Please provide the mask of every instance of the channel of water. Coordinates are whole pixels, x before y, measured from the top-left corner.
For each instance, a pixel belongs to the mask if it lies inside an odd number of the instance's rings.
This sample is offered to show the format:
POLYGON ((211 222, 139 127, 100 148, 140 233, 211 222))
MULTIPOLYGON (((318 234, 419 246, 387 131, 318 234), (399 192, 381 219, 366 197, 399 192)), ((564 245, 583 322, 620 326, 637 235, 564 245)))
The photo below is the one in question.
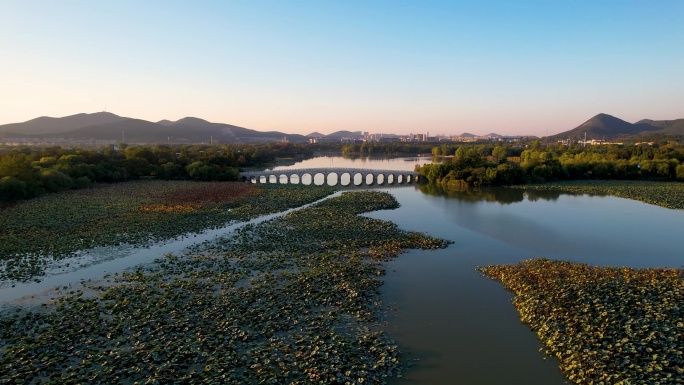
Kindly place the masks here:
POLYGON ((26 282, 3 282, 0 288, 0 311, 12 306, 31 305, 45 303, 60 293, 60 288, 76 289, 84 284, 101 281, 105 275, 112 275, 152 263, 167 254, 181 254, 190 247, 231 233, 237 229, 248 224, 257 224, 312 205, 342 193, 338 192, 315 202, 276 213, 258 217, 246 222, 232 223, 220 228, 207 230, 199 233, 191 233, 169 240, 153 244, 147 247, 120 246, 102 247, 79 251, 77 256, 54 262, 53 266, 46 269, 46 275, 37 281, 33 280, 26 282))

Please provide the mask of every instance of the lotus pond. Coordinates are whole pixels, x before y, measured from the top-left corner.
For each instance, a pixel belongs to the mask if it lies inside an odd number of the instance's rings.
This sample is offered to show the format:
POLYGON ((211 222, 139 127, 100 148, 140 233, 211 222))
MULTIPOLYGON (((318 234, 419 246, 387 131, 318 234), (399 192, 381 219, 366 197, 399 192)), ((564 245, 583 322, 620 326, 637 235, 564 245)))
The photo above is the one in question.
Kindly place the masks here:
POLYGON ((46 196, 0 210, 0 282, 24 281, 38 279, 62 260, 76 256, 78 251, 103 246, 128 246, 137 247, 148 246, 160 241, 213 228, 302 205, 331 194, 334 190, 326 188, 316 189, 293 186, 278 189, 267 186, 259 187, 242 183, 203 183, 184 181, 141 181, 102 186, 96 188, 46 196))
POLYGON ((578 384, 658 384, 681 383, 684 376, 684 269, 661 268, 639 269, 608 267, 592 267, 586 264, 534 259, 511 265, 489 266, 478 270, 485 275, 499 282, 515 295, 513 303, 520 315, 521 320, 535 331, 547 354, 558 359, 561 369, 569 379, 578 384))
POLYGON ((37 310, 19 308, 1 318, 0 381, 18 383, 335 383, 382 383, 402 371, 398 347, 381 331, 379 289, 385 272, 383 264, 408 248, 434 249, 446 247, 448 243, 419 233, 402 231, 392 223, 357 215, 367 211, 396 208, 398 203, 390 194, 376 192, 351 192, 257 225, 248 225, 231 235, 198 245, 186 255, 168 255, 157 263, 134 271, 107 277, 105 282, 87 285, 68 292, 37 310))

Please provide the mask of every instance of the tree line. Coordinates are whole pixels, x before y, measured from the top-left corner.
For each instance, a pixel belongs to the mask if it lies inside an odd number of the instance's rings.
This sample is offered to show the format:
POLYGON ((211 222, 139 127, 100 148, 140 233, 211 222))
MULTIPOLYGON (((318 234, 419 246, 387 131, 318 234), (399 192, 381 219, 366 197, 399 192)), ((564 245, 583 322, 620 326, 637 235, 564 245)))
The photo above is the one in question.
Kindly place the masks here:
POLYGON ((431 183, 453 188, 507 185, 568 180, 597 179, 658 180, 684 181, 684 147, 673 142, 662 146, 620 145, 607 145, 582 147, 577 145, 568 147, 560 144, 543 145, 538 141, 534 141, 524 147, 517 147, 505 145, 463 145, 459 146, 445 145, 433 148, 432 154, 449 156, 443 162, 423 165, 417 169, 431 183))
POLYGON ((385 155, 408 154, 415 155, 425 153, 430 153, 435 143, 423 142, 391 142, 387 143, 377 142, 368 142, 364 141, 363 143, 335 144, 334 148, 341 150, 342 155, 351 156, 353 155, 366 156, 374 155, 379 156, 385 155))
POLYGON ((238 180, 240 169, 264 166, 275 162, 276 158, 309 158, 316 152, 332 152, 344 155, 382 155, 430 153, 444 158, 443 162, 424 165, 417 170, 433 184, 457 188, 535 183, 550 181, 589 179, 648 179, 684 181, 684 147, 672 142, 655 146, 624 145, 582 146, 543 145, 537 140, 524 145, 495 144, 407 143, 325 144, 321 145, 268 143, 251 145, 170 145, 142 146, 121 144, 94 149, 66 149, 58 147, 34 148, 29 147, 0 149, 0 202, 8 202, 36 197, 42 194, 89 187, 97 183, 113 183, 143 178, 162 179, 186 179, 202 181, 225 181, 238 180))
POLYGON ((95 149, 66 149, 58 147, 36 148, 29 147, 6 149, 0 153, 0 202, 8 202, 36 197, 44 194, 88 187, 96 183, 113 183, 143 178, 209 181, 225 181, 238 180, 240 168, 265 166, 272 163, 279 157, 311 157, 314 150, 304 145, 270 143, 254 145, 178 145, 137 146, 122 144, 95 149))

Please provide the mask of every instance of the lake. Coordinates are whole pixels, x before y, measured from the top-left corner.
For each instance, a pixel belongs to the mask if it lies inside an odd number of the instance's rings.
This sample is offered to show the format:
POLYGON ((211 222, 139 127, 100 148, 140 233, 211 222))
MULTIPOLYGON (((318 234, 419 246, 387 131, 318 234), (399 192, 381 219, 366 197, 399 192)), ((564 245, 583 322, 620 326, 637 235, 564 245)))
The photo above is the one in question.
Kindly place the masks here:
MULTIPOLYGON (((531 258, 561 259, 598 265, 641 267, 681 267, 684 260, 679 237, 684 226, 684 212, 615 197, 581 196, 551 192, 528 192, 510 189, 488 189, 481 192, 448 193, 423 187, 375 187, 395 195, 401 205, 400 209, 369 213, 370 217, 392 221, 405 230, 418 231, 454 241, 447 249, 435 251, 410 251, 389 263, 382 296, 387 308, 387 330, 406 353, 406 361, 414 365, 392 384, 567 384, 557 367, 557 363, 539 352, 541 345, 532 331, 520 322, 510 294, 497 283, 480 275, 475 269, 490 264, 514 263, 531 258)), ((398 170, 413 170, 415 164, 430 162, 430 158, 348 159, 340 157, 320 157, 277 169, 328 167, 344 167, 398 170)))

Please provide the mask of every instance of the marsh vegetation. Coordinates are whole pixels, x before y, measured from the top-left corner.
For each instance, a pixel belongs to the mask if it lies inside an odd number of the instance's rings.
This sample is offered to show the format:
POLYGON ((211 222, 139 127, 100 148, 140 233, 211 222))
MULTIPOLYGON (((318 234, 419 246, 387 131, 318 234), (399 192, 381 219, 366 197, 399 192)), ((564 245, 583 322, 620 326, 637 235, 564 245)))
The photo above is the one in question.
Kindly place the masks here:
POLYGON ((0 379, 16 383, 345 383, 382 383, 402 372, 400 348, 379 329, 381 306, 378 295, 384 270, 383 264, 408 248, 432 249, 446 247, 447 242, 420 234, 402 231, 390 222, 358 216, 365 211, 397 208, 397 202, 390 194, 377 192, 351 192, 257 225, 247 226, 232 235, 199 245, 186 255, 168 255, 150 267, 107 277, 104 281, 68 291, 39 310, 19 308, 1 318, 0 379))
POLYGON ((176 237, 218 227, 299 206, 319 199, 332 193, 333 189, 292 186, 277 188, 266 186, 259 187, 239 182, 135 181, 45 196, 31 200, 0 210, 0 281, 25 281, 39 278, 52 263, 75 255, 77 251, 95 247, 127 245, 142 247, 176 237))
POLYGON ((559 360, 560 368, 571 381, 578 384, 661 384, 680 383, 684 373, 684 324, 681 319, 684 312, 684 270, 671 268, 641 269, 606 267, 593 267, 585 264, 535 259, 512 265, 492 265, 479 269, 484 275, 497 281, 514 294, 513 303, 520 315, 520 319, 534 331, 543 345, 546 354, 559 360))

